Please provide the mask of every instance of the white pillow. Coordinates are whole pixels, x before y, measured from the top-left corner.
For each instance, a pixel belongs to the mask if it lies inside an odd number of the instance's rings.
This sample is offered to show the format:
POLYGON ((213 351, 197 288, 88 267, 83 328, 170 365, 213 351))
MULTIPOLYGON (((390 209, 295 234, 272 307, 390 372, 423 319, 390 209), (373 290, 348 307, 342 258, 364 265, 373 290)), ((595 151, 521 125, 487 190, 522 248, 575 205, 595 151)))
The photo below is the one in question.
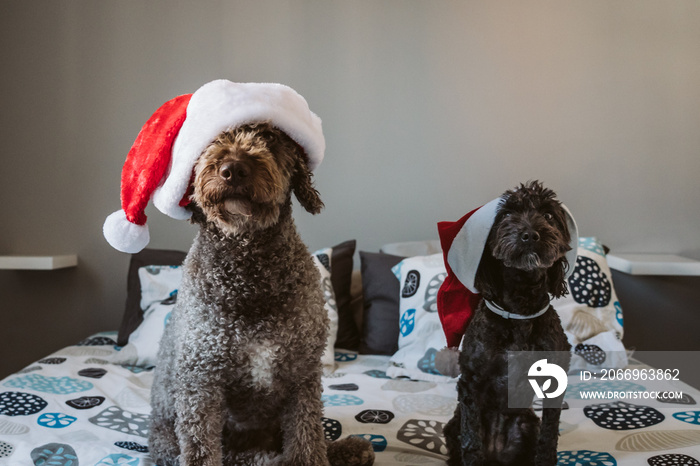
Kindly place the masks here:
POLYGON ((446 271, 442 253, 432 255, 411 257, 403 260, 392 269, 400 282, 400 328, 397 352, 391 357, 387 375, 391 377, 409 377, 413 379, 435 382, 446 382, 456 380, 441 373, 441 369, 445 371, 436 360, 439 351, 448 345, 438 316, 436 302, 437 292, 446 276, 446 271))
POLYGON ((138 272, 139 280, 141 287, 141 296, 140 307, 145 310, 154 304, 164 301, 174 304, 182 276, 182 271, 181 266, 152 265, 139 268, 138 272))
POLYGON ((113 359, 114 363, 147 367, 153 367, 156 363, 159 344, 171 312, 174 307, 182 277, 182 267, 178 266, 151 265, 139 268, 138 273, 142 296, 140 306, 144 311, 143 320, 139 326, 129 335, 128 342, 113 359))
POLYGON ((595 237, 580 237, 579 241, 578 254, 574 272, 568 280, 569 295, 551 301, 557 311, 568 339, 572 347, 572 358, 570 372, 577 372, 583 369, 595 372, 603 368, 625 368, 628 362, 624 346, 621 340, 623 335, 623 323, 622 310, 612 282, 612 276, 603 247, 595 237))
POLYGON ((381 246, 380 251, 385 254, 389 254, 402 257, 408 257, 432 255, 441 252, 440 240, 426 240, 424 241, 411 241, 391 243, 381 246))
MULTIPOLYGON (((117 364, 132 365, 146 367, 156 366, 159 344, 170 315, 175 303, 182 276, 182 266, 169 266, 153 265, 139 268, 138 273, 142 291, 141 306, 144 311, 143 321, 136 330, 130 334, 127 343, 111 361, 117 364)), ((315 252, 312 257, 321 275, 320 285, 324 295, 325 308, 331 321, 325 350, 322 359, 324 375, 335 371, 334 348, 338 326, 338 315, 336 299, 330 279, 330 272, 332 249, 327 248, 315 252)))
POLYGON ((160 342, 164 329, 174 308, 173 304, 165 304, 160 302, 156 302, 150 306, 144 312, 144 320, 134 332, 129 336, 128 344, 120 351, 120 355, 129 360, 123 361, 119 363, 145 367, 150 367, 155 366, 160 342))

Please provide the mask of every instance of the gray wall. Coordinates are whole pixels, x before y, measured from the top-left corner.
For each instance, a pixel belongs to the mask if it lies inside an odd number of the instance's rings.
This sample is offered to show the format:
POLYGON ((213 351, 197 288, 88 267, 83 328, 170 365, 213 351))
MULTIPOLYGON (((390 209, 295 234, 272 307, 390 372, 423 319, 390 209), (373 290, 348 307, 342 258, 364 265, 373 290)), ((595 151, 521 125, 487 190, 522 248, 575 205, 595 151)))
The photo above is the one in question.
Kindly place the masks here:
MULTIPOLYGON (((356 237, 360 249, 375 250, 386 242, 434 238, 436 221, 456 218, 521 181, 537 178, 554 188, 573 211, 584 235, 597 235, 615 251, 680 252, 700 259, 700 27, 700 3, 695 0, 465 1, 374 0, 352 1, 86 1, 50 0, 0 3, 2 111, 0 115, 0 197, 4 203, 0 228, 0 254, 79 254, 78 268, 52 272, 0 271, 0 376, 93 332, 117 328, 124 301, 128 257, 111 249, 101 236, 103 218, 119 207, 119 173, 127 152, 143 123, 161 103, 220 76, 237 81, 284 82, 299 91, 323 119, 328 150, 315 178, 327 208, 316 218, 297 209, 297 224, 311 249, 356 237)), ((152 247, 187 249, 195 231, 188 223, 174 221, 149 208, 152 247)))

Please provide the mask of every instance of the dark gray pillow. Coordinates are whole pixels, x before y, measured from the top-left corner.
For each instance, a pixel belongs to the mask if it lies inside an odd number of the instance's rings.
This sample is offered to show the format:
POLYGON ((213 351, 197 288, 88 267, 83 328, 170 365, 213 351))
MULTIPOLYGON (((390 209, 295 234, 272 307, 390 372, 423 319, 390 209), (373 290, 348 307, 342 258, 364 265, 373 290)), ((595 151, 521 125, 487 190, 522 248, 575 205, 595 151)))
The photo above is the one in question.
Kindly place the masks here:
POLYGON ((400 283, 390 269, 401 261, 403 257, 380 253, 372 253, 360 251, 360 254, 364 303, 362 331, 359 353, 366 354, 392 355, 398 350, 399 324, 399 307, 400 283))
POLYGON ((353 256, 355 252, 356 244, 356 240, 349 240, 332 247, 331 268, 331 282, 335 294, 338 311, 338 329, 335 347, 351 350, 358 350, 360 341, 360 333, 355 322, 351 306, 351 282, 353 267, 353 256))

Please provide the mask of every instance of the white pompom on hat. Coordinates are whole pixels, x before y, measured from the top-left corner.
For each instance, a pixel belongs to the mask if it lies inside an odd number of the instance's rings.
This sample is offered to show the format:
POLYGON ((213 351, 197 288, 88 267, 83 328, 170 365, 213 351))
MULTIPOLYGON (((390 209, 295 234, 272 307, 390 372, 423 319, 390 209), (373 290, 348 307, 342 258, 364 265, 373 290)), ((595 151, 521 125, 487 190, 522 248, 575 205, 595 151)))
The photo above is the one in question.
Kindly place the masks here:
POLYGON ((144 211, 149 200, 153 197, 153 203, 163 213, 177 219, 187 219, 192 215, 185 207, 188 203, 194 166, 202 152, 220 133, 246 124, 266 121, 284 132, 298 144, 306 153, 310 170, 315 170, 323 160, 325 148, 321 119, 310 110, 305 99, 294 90, 284 85, 271 83, 236 83, 226 80, 217 80, 206 84, 193 93, 177 97, 163 104, 145 123, 128 154, 122 171, 121 186, 121 209, 107 217, 103 229, 105 238, 115 249, 129 253, 139 252, 149 243, 149 234, 144 211))

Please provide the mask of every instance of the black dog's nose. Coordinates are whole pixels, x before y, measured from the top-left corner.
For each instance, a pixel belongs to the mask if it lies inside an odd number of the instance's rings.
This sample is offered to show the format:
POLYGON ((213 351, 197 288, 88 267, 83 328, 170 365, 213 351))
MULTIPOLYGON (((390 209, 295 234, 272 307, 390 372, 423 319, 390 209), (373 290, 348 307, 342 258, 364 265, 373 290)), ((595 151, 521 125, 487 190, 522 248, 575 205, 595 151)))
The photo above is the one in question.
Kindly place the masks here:
POLYGON ((539 233, 533 230, 529 230, 524 232, 521 235, 521 241, 526 242, 531 242, 529 241, 535 242, 539 241, 540 237, 539 233))
POLYGON ((251 175, 251 169, 246 163, 239 161, 233 161, 222 164, 219 170, 220 177, 229 184, 239 183, 243 181, 251 175))

